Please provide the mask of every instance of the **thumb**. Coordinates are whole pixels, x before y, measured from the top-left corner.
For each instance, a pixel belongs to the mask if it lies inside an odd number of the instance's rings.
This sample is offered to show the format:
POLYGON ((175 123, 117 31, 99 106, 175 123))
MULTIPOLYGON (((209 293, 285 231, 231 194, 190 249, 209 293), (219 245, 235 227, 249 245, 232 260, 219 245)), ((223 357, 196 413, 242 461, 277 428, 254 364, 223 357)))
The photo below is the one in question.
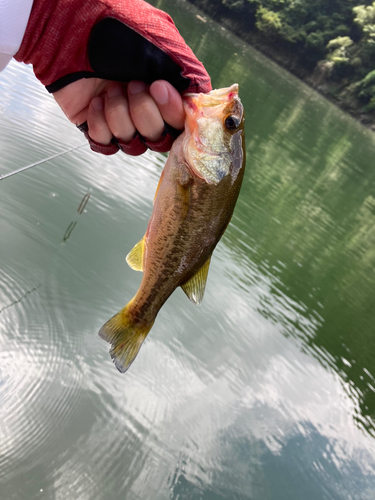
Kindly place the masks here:
POLYGON ((157 80, 151 84, 149 91, 156 104, 165 123, 178 130, 184 129, 185 115, 182 98, 180 94, 169 82, 162 80, 157 80))

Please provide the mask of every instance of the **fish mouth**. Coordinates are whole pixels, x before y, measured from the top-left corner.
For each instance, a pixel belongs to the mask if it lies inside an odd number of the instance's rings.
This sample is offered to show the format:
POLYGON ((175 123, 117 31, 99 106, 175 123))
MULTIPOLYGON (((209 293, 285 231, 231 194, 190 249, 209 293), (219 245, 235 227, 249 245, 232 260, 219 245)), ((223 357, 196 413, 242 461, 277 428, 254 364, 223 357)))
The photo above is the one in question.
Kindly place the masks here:
MULTIPOLYGON (((221 112, 227 107, 230 107, 232 103, 238 100, 238 91, 239 85, 236 83, 229 87, 213 90, 205 94, 203 93, 187 93, 183 95, 183 102, 185 110, 187 116, 193 114, 196 116, 208 115, 209 114, 215 115, 221 112)), ((186 125, 189 120, 187 120, 185 124, 186 125)))
POLYGON ((238 90, 239 86, 237 83, 233 84, 229 87, 219 89, 215 89, 209 92, 204 94, 194 93, 185 93, 183 96, 184 98, 187 97, 193 98, 202 95, 208 98, 212 97, 213 98, 222 101, 224 97, 228 95, 229 99, 230 100, 235 94, 238 95, 238 90))

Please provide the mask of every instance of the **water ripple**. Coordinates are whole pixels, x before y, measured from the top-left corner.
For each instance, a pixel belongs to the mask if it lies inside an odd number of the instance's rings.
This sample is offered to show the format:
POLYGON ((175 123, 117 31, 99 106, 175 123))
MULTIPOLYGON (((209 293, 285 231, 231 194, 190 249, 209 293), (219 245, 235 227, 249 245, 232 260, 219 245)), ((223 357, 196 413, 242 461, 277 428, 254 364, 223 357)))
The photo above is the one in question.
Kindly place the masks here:
POLYGON ((2 304, 0 330, 0 435, 2 435, 0 453, 0 482, 17 474, 12 465, 20 460, 25 460, 44 449, 59 437, 59 430, 64 428, 75 409, 75 394, 79 381, 79 374, 70 361, 70 349, 56 325, 64 326, 63 317, 58 322, 55 314, 45 308, 45 297, 44 285, 40 284, 32 287, 22 274, 13 269, 8 269, 0 271, 0 293, 2 304))

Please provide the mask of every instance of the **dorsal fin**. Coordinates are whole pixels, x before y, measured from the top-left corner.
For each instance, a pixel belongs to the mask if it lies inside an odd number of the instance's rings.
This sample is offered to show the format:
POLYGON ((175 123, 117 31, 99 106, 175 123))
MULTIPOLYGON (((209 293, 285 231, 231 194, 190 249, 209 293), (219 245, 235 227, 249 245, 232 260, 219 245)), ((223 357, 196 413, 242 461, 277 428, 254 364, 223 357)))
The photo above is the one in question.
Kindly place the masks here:
POLYGON ((211 258, 210 256, 205 263, 195 275, 189 280, 181 286, 181 287, 189 299, 196 304, 198 304, 202 301, 204 294, 207 278, 211 258))
POLYGON ((126 257, 126 260, 129 266, 134 270, 139 271, 143 271, 144 246, 145 244, 145 237, 143 237, 133 248, 128 254, 126 257))

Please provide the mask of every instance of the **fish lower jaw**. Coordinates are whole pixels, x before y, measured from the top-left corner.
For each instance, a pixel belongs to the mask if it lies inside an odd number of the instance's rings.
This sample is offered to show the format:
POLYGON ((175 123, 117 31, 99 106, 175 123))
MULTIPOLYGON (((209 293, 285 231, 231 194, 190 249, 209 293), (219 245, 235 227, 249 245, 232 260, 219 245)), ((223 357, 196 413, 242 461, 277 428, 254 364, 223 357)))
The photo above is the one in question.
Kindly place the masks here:
POLYGON ((189 164, 190 169, 194 172, 194 175, 205 182, 209 184, 217 185, 223 178, 229 174, 229 166, 226 161, 224 161, 222 155, 213 153, 207 161, 196 161, 189 164))
POLYGON ((217 165, 220 161, 221 155, 214 152, 205 153, 205 161, 188 156, 184 161, 191 174, 194 178, 199 179, 209 184, 218 184, 223 177, 223 174, 220 169, 214 168, 210 169, 207 165, 212 164, 217 165))
POLYGON ((198 171, 192 163, 185 160, 185 164, 190 174, 195 180, 202 181, 204 182, 205 181, 205 177, 198 171))

